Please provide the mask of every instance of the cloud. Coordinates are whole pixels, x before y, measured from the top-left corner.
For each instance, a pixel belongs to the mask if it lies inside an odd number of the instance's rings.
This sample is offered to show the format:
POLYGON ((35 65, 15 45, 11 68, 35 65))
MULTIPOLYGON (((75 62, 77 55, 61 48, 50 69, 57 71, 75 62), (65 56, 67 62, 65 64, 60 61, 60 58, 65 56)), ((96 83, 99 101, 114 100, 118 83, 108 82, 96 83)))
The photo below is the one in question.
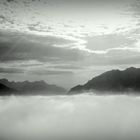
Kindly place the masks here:
POLYGON ((109 55, 110 59, 110 64, 114 65, 118 64, 116 65, 124 65, 129 64, 127 65, 133 66, 137 64, 139 64, 140 58, 140 52, 134 52, 130 50, 117 50, 113 51, 110 51, 109 55))
POLYGON ((125 15, 119 13, 123 13, 127 12, 125 10, 126 6, 130 4, 131 0, 125 1, 112 1, 108 0, 104 1, 95 1, 97 0, 89 1, 78 1, 80 0, 73 1, 65 0, 67 1, 61 0, 60 1, 54 0, 48 0, 46 3, 46 0, 36 0, 32 1, 28 0, 20 0, 22 1, 14 0, 2 0, 1 4, 0 2, 0 7, 1 7, 5 18, 9 19, 14 23, 2 24, 1 23, 0 27, 2 30, 3 28, 21 31, 25 32, 32 32, 37 31, 35 32, 41 33, 62 35, 67 35, 72 36, 79 37, 91 34, 100 33, 105 32, 103 33, 113 32, 116 27, 123 27, 127 28, 126 26, 131 22, 129 18, 125 17, 129 17, 129 15, 125 15), (103 27, 107 27, 104 30, 103 27), (100 17, 101 16, 100 20, 98 17, 100 17))
POLYGON ((13 2, 15 0, 7 0, 7 2, 13 2))
POLYGON ((36 96, 32 96, 24 97, 20 96, 18 97, 14 96, 6 97, 0 97, 0 138, 8 140, 17 140, 21 139, 28 140, 41 140, 48 139, 55 140, 59 139, 66 140, 92 140, 90 139, 99 140, 106 140, 110 139, 125 140, 125 139, 129 140, 133 139, 138 140, 140 137, 139 131, 140 127, 139 123, 140 121, 140 114, 139 110, 140 102, 140 98, 131 96, 96 96, 92 94, 94 93, 89 94, 85 94, 81 95, 67 96, 50 96, 46 97, 36 96))
POLYGON ((55 44, 61 45, 71 43, 71 41, 58 37, 58 38, 54 36, 42 36, 25 34, 17 33, 5 32, 1 32, 0 35, 0 64, 3 69, 1 71, 0 77, 8 78, 10 80, 20 81, 25 80, 45 80, 48 82, 62 86, 64 86, 71 87, 71 83, 73 86, 73 82, 69 79, 72 79, 73 76, 74 78, 75 71, 79 70, 81 66, 80 67, 78 63, 80 60, 81 62, 84 57, 84 52, 80 50, 75 48, 61 47, 55 47, 54 43, 55 44), (66 83, 67 79, 69 81, 66 83))
POLYGON ((77 49, 72 49, 60 47, 54 47, 54 44, 62 45, 71 43, 71 41, 61 38, 54 37, 48 36, 43 36, 25 35, 21 35, 17 34, 19 35, 1 35, 0 38, 0 60, 1 62, 6 61, 26 60, 36 60, 45 62, 46 61, 74 61, 82 58, 82 53, 77 49), (74 57, 71 57, 72 56, 74 57))
POLYGON ((54 65, 53 68, 62 69, 75 69, 73 70, 78 69, 84 69, 86 67, 82 66, 77 65, 77 67, 73 62, 72 64, 68 64, 60 65, 54 65))
POLYGON ((123 49, 124 48, 127 46, 128 48, 133 46, 136 41, 135 39, 129 37, 129 35, 125 34, 126 35, 120 34, 107 34, 109 35, 104 35, 94 36, 87 39, 88 40, 87 43, 87 48, 88 48, 94 51, 99 51, 103 52, 108 51, 112 49, 121 48, 123 49))
MULTIPOLYGON (((112 34, 114 35, 110 35, 96 36, 89 39, 91 43, 87 44, 87 47, 94 45, 93 48, 90 48, 91 52, 85 51, 81 49, 77 48, 66 47, 67 45, 74 44, 74 41, 65 39, 59 37, 53 36, 46 36, 26 34, 5 32, 1 32, 0 37, 0 59, 1 63, 8 63, 6 64, 12 63, 17 68, 26 66, 26 72, 33 73, 37 75, 42 74, 54 75, 59 74, 61 75, 77 73, 80 71, 84 73, 85 70, 91 66, 117 65, 128 64, 132 65, 138 64, 139 56, 138 44, 136 40, 127 36, 118 35, 112 34), (62 45, 62 47, 57 47, 57 45, 60 46, 62 45), (95 45, 95 50, 93 49, 95 45), (18 64, 21 63, 21 65, 18 64)), ((76 46, 79 43, 75 43, 76 46)), ((84 47, 86 48, 86 43, 84 47)))
POLYGON ((10 74, 15 73, 15 74, 24 73, 24 69, 18 68, 12 68, 4 67, 0 67, 0 73, 5 73, 6 75, 6 73, 10 74))
POLYGON ((71 75, 74 73, 72 71, 58 70, 50 70, 52 69, 48 70, 36 69, 37 70, 32 70, 28 72, 29 74, 42 75, 71 75))

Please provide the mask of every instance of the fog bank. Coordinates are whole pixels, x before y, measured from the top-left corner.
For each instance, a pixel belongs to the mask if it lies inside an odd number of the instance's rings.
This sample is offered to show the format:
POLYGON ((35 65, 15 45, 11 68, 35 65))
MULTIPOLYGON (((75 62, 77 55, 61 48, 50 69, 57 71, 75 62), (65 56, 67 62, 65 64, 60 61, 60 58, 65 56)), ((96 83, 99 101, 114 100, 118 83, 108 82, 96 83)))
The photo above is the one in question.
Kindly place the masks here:
POLYGON ((82 95, 64 96, 32 96, 24 97, 20 96, 0 97, 0 140, 57 140, 61 139, 68 140, 78 140, 76 139, 85 140, 110 140, 135 140, 140 139, 140 132, 139 134, 140 126, 140 97, 132 96, 121 95, 111 96, 97 96, 89 94, 80 94, 82 95))

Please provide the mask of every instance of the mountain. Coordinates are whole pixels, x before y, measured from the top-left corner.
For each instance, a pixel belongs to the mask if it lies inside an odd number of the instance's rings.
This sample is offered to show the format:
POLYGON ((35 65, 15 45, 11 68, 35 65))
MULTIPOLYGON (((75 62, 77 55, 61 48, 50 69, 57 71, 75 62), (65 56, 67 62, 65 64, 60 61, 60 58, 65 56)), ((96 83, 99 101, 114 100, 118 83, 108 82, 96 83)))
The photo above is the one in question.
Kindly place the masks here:
POLYGON ((15 92, 16 94, 16 90, 13 89, 8 87, 3 84, 0 83, 0 95, 7 95, 11 94, 15 92))
POLYGON ((80 85, 73 87, 70 91, 70 93, 79 93, 85 91, 97 91, 101 92, 105 91, 110 92, 126 92, 133 91, 137 92, 140 91, 140 68, 137 68, 131 67, 124 70, 122 71, 118 70, 114 70, 108 71, 92 79, 85 84, 84 85, 80 85))
POLYGON ((62 94, 66 92, 66 90, 64 88, 54 85, 47 84, 47 83, 43 81, 39 81, 29 82, 30 81, 17 82, 11 81, 11 82, 6 79, 0 79, 0 83, 10 88, 17 90, 19 94, 25 94, 23 95, 28 94, 26 95, 30 94, 28 95, 33 94, 44 94, 42 95, 49 94, 62 94))

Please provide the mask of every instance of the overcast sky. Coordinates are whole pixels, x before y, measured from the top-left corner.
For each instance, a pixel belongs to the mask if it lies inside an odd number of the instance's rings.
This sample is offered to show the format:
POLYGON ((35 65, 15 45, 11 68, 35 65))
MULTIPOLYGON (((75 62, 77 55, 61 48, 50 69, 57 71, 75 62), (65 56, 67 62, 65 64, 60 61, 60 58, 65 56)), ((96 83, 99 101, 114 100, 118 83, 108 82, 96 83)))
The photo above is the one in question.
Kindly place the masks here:
POLYGON ((139 67, 140 57, 140 0, 0 0, 0 74, 0 78, 7 78, 11 80, 21 81, 26 80, 44 80, 49 83, 63 86, 69 88, 78 84, 82 84, 93 77, 105 71, 112 69, 123 69, 132 66, 139 67))

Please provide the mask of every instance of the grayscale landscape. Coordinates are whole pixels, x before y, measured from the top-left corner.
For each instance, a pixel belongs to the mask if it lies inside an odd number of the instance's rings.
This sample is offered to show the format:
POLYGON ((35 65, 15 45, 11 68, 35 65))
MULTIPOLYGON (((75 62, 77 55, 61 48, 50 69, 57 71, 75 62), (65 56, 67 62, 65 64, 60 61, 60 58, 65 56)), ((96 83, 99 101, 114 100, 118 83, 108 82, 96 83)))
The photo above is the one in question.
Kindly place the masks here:
POLYGON ((140 72, 140 0, 0 0, 0 140, 140 140, 140 72))

